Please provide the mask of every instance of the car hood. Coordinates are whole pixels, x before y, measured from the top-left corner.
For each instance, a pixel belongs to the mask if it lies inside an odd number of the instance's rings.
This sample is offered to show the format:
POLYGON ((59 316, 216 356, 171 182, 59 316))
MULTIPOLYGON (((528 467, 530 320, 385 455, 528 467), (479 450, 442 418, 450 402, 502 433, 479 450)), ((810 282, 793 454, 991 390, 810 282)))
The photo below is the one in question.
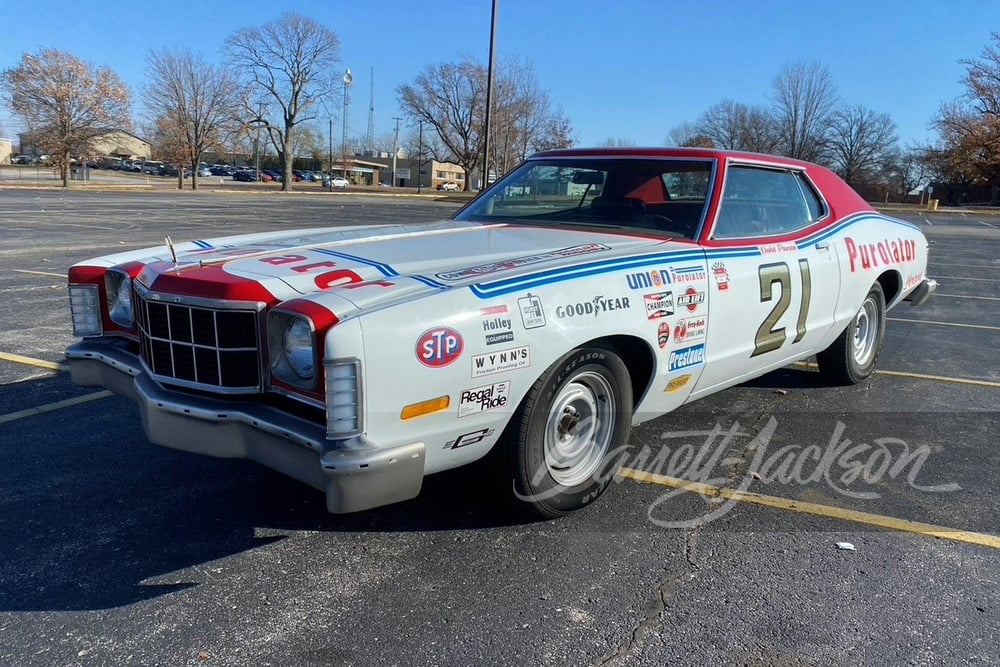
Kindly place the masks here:
POLYGON ((491 282, 587 262, 641 254, 652 249, 665 250, 676 243, 601 231, 445 221, 432 224, 368 226, 302 230, 193 241, 175 246, 176 264, 168 253, 144 258, 140 281, 152 290, 214 298, 239 298, 232 286, 248 282, 268 292, 276 302, 334 290, 359 308, 400 298, 412 299, 419 292, 436 291, 491 282))

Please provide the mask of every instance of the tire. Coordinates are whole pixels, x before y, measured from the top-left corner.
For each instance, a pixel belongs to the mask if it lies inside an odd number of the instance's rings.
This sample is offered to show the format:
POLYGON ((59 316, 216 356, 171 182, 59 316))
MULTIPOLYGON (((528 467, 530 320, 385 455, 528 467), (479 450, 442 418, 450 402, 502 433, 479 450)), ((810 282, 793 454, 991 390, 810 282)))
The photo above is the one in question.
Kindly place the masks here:
POLYGON ((827 349, 817 355, 817 360, 820 371, 824 378, 833 383, 843 385, 857 384, 868 379, 874 372, 884 339, 886 323, 886 307, 883 289, 879 283, 875 281, 855 316, 844 330, 827 349))
POLYGON ((632 420, 633 394, 628 370, 621 358, 612 350, 600 346, 574 349, 550 367, 532 386, 511 422, 501 458, 504 483, 518 509, 540 518, 555 518, 582 508, 597 499, 606 489, 626 456, 632 420))

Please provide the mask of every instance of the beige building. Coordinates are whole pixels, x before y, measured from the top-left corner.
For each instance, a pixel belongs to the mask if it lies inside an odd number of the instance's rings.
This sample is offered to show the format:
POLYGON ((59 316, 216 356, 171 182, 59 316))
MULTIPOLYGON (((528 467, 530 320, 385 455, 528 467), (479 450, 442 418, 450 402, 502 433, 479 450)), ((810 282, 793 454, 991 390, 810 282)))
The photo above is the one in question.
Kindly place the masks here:
POLYGON ((151 147, 150 143, 130 133, 119 130, 112 130, 103 133, 90 141, 91 157, 106 156, 135 160, 140 159, 147 160, 151 158, 151 147))
MULTIPOLYGON (((107 130, 90 140, 88 155, 82 157, 94 158, 103 157, 113 157, 136 160, 147 160, 151 158, 151 147, 149 143, 133 134, 122 130, 107 130)), ((19 139, 22 152, 36 156, 43 155, 51 152, 48 148, 36 144, 31 133, 20 133, 19 139)))
POLYGON ((0 138, 0 165, 11 163, 12 149, 12 144, 11 140, 4 138, 0 138))
MULTIPOLYGON (((429 159, 422 161, 418 168, 418 160, 398 157, 396 161, 396 174, 392 184, 397 187, 418 187, 418 172, 420 187, 434 189, 445 182, 454 182, 463 190, 465 186, 465 173, 463 168, 457 164, 429 159)), ((373 157, 367 158, 383 165, 384 181, 388 183, 392 177, 392 161, 391 157, 373 157)))

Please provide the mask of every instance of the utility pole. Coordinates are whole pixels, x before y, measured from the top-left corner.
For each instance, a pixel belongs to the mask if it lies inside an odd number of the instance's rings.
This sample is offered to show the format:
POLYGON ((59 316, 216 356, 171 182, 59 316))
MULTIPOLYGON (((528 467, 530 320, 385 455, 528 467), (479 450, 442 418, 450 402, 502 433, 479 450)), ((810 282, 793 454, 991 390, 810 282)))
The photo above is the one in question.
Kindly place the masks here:
POLYGON ((343 127, 342 141, 343 143, 343 161, 342 165, 344 178, 349 180, 347 175, 348 135, 349 90, 349 86, 353 83, 353 78, 349 67, 343 77, 344 90, 343 99, 344 104, 343 127))
POLYGON ((327 181, 329 185, 329 189, 332 191, 333 186, 332 182, 333 164, 332 160, 333 148, 333 117, 328 112, 329 129, 328 133, 329 143, 329 168, 327 181))
POLYGON ((395 135, 393 147, 392 166, 392 177, 391 186, 396 187, 397 158, 398 154, 399 138, 399 124, 402 119, 399 117, 392 117, 396 121, 395 128, 395 135))
POLYGON ((423 119, 419 120, 418 142, 419 144, 417 160, 417 193, 421 194, 422 176, 422 161, 423 161, 422 131, 423 119))

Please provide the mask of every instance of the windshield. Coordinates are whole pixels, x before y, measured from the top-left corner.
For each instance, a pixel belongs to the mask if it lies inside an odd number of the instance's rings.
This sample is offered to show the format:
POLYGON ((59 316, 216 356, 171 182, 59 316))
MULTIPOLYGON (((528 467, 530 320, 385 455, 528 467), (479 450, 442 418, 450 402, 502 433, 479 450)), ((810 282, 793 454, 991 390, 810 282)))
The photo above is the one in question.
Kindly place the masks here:
POLYGON ((646 234, 695 239, 703 220, 713 175, 714 160, 708 159, 566 158, 529 160, 506 176, 454 217, 459 220, 485 222, 516 222, 520 224, 558 224, 611 226, 636 230, 646 234))

